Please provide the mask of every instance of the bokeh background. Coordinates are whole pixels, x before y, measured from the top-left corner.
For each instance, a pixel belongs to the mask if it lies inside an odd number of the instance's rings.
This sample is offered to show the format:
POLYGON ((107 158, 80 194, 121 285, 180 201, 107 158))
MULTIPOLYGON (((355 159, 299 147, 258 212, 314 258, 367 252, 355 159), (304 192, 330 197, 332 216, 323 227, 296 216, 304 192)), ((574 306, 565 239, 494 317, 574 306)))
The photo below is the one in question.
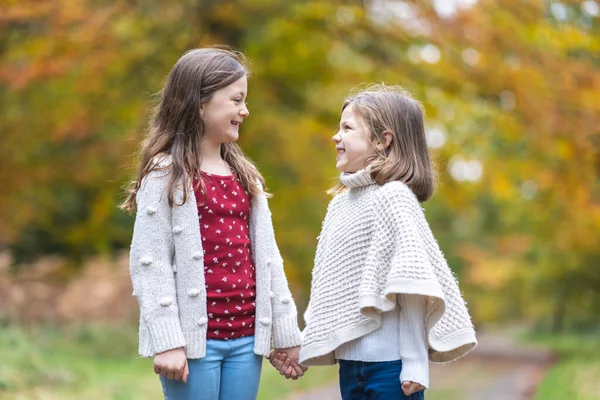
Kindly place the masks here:
MULTIPOLYGON (((0 7, 0 398, 35 399, 160 399, 160 389, 148 360, 135 359, 137 305, 131 294, 127 260, 134 218, 119 210, 124 185, 133 175, 137 149, 156 98, 172 65, 187 49, 222 44, 244 52, 251 61, 248 106, 251 114, 242 127, 240 144, 261 170, 274 197, 270 202, 278 241, 301 315, 307 303, 316 241, 329 198, 325 192, 337 177, 332 137, 339 119, 341 103, 351 88, 368 81, 404 86, 425 105, 428 144, 438 167, 438 190, 424 206, 427 218, 459 281, 478 330, 552 348, 561 358, 542 380, 537 399, 600 399, 600 235, 600 1, 499 0, 361 1, 233 0, 229 1, 3 0, 0 7)), ((260 399, 278 398, 336 377, 330 370, 291 384, 266 370, 260 399)))

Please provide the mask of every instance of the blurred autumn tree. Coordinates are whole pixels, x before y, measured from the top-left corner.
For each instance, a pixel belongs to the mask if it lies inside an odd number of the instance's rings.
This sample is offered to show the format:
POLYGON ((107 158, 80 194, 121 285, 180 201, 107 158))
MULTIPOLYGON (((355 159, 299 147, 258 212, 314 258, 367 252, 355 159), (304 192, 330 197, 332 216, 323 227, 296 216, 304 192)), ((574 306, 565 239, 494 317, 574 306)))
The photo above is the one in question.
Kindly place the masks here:
POLYGON ((61 1, 10 1, 0 16, 0 132, 0 188, 0 241, 10 248, 18 262, 54 252, 76 259, 129 246, 132 218, 117 211, 121 187, 132 171, 133 154, 141 137, 153 98, 173 63, 188 48, 225 43, 245 52, 253 62, 248 99, 251 115, 242 131, 241 145, 258 164, 275 195, 272 204, 277 234, 291 280, 303 301, 307 296, 316 239, 328 199, 324 192, 335 176, 333 146, 330 141, 338 120, 341 102, 351 87, 363 82, 376 81, 403 85, 426 104, 429 142, 440 169, 439 192, 426 206, 428 218, 450 262, 459 275, 477 321, 528 319, 559 329, 565 325, 598 323, 593 316, 600 313, 600 198, 598 178, 600 171, 600 63, 599 6, 597 2, 503 1, 287 1, 265 0, 148 2, 65 0, 61 1))

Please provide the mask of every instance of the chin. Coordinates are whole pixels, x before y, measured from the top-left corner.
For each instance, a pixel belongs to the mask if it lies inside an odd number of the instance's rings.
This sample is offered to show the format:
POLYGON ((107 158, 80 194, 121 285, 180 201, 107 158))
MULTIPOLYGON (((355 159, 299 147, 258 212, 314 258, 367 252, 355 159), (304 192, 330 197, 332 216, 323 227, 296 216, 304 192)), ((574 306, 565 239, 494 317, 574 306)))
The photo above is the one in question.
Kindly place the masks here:
POLYGON ((228 132, 228 133, 224 139, 223 142, 235 142, 239 139, 239 135, 238 133, 228 132))

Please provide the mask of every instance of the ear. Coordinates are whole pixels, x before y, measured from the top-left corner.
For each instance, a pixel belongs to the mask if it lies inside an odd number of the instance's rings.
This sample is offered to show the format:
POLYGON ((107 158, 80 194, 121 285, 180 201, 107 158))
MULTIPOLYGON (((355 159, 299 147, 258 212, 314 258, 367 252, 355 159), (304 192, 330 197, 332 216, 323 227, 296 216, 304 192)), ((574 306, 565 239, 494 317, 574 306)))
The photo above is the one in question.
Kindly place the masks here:
POLYGON ((204 113, 204 105, 205 104, 201 103, 199 109, 200 116, 203 117, 204 113))
POLYGON ((393 138, 393 135, 391 131, 389 130, 385 130, 382 134, 384 137, 384 143, 382 143, 379 141, 377 141, 377 145, 382 147, 382 149, 387 149, 391 143, 393 138))

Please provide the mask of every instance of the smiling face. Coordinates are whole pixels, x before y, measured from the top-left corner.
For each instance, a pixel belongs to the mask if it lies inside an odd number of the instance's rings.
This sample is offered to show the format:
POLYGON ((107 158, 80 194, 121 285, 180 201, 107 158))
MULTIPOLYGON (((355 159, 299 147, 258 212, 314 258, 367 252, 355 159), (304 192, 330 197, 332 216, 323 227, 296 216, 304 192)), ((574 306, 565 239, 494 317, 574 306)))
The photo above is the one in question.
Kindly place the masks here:
POLYGON ((342 112, 339 131, 332 138, 336 145, 337 157, 336 167, 340 172, 353 173, 364 168, 366 159, 376 154, 376 152, 370 140, 371 135, 366 126, 362 117, 353 108, 351 103, 342 112))
POLYGON ((205 139, 217 144, 232 142, 236 141, 239 137, 239 128, 244 119, 249 113, 245 102, 247 94, 247 78, 245 74, 241 78, 227 86, 216 91, 210 100, 201 106, 201 113, 205 126, 205 139))

